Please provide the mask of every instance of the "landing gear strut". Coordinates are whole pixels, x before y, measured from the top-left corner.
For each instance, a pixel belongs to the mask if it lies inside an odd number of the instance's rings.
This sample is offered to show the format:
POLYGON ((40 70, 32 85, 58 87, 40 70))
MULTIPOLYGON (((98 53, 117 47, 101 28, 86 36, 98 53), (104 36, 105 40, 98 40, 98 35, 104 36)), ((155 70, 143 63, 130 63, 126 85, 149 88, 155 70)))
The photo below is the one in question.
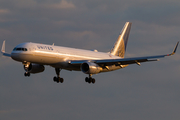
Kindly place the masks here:
POLYGON ((92 83, 94 84, 95 83, 95 79, 91 77, 93 75, 91 74, 88 75, 90 76, 85 78, 85 82, 88 82, 89 84, 92 83))
POLYGON ((63 83, 64 81, 64 79, 62 78, 60 78, 60 73, 61 69, 59 68, 55 68, 55 69, 57 76, 56 76, 53 78, 54 82, 60 83, 59 82, 63 83))

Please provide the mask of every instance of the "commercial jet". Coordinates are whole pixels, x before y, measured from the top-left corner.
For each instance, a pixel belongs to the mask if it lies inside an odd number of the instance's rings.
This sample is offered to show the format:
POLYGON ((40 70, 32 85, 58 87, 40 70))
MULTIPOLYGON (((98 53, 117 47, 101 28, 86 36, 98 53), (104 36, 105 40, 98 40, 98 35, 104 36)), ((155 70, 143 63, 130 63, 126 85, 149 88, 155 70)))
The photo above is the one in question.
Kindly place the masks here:
POLYGON ((125 53, 132 23, 128 22, 126 22, 121 32, 120 33, 118 38, 110 52, 106 53, 102 52, 99 52, 96 50, 93 51, 73 48, 64 47, 52 45, 41 44, 29 42, 25 43, 22 43, 16 46, 11 53, 11 54, 5 52, 5 41, 3 41, 1 53, 5 56, 10 57, 14 60, 22 63, 24 67, 25 72, 24 75, 29 77, 32 72, 33 74, 43 72, 45 69, 44 65, 48 65, 53 67, 54 69, 55 67, 56 75, 58 75, 53 78, 54 82, 61 83, 63 83, 64 79, 60 77, 60 71, 63 69, 73 71, 71 70, 77 71, 81 71, 89 76, 85 78, 85 82, 91 83, 95 83, 95 79, 91 77, 93 74, 97 74, 103 72, 107 72, 116 70, 127 67, 129 65, 134 64, 141 65, 140 63, 146 62, 157 61, 158 61, 158 58, 162 58, 166 56, 169 56, 174 55, 178 46, 179 42, 178 41, 172 53, 168 54, 160 55, 153 56, 139 57, 124 58, 125 53))

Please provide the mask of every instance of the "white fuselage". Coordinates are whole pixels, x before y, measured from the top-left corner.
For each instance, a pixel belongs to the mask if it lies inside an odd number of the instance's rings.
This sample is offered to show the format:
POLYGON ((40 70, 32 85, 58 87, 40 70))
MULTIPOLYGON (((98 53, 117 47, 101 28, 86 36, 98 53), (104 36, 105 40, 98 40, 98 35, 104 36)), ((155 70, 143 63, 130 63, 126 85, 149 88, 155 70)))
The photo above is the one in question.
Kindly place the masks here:
MULTIPOLYGON (((12 59, 13 59, 20 62, 27 62, 40 64, 45 65, 51 65, 49 66, 70 70, 80 70, 80 67, 78 66, 69 64, 69 61, 74 60, 88 60, 86 61, 93 60, 114 59, 120 59, 120 57, 112 55, 109 53, 98 52, 86 50, 79 49, 73 48, 63 47, 51 45, 42 44, 32 43, 24 43, 17 45, 11 54, 12 59)), ((120 66, 110 66, 108 67, 113 67, 112 70, 113 70, 121 68, 120 66)), ((107 71, 107 68, 106 71, 105 69, 104 72, 107 71)), ((108 70, 108 71, 112 71, 110 70, 108 70)))

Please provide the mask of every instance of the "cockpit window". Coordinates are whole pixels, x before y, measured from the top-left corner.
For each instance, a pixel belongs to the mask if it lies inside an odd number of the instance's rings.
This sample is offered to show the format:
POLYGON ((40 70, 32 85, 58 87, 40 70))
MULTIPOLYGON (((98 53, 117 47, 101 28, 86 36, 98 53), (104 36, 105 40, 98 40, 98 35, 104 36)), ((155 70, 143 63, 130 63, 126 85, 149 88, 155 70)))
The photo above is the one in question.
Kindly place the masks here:
POLYGON ((13 51, 16 51, 16 48, 14 48, 13 51))
POLYGON ((22 48, 22 51, 27 51, 27 48, 22 48))
POLYGON ((23 49, 21 48, 17 48, 16 51, 21 51, 23 49))
POLYGON ((13 51, 27 51, 27 48, 14 48, 13 51))

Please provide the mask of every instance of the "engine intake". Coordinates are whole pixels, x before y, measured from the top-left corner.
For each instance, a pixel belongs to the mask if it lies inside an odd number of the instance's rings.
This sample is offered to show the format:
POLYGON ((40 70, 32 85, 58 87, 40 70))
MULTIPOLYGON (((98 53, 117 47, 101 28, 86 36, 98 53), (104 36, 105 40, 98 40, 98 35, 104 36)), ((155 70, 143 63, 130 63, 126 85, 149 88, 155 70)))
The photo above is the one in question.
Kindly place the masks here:
POLYGON ((101 72, 101 67, 98 65, 94 63, 88 62, 84 63, 81 65, 81 71, 86 74, 96 74, 101 72))
POLYGON ((29 67, 26 67, 24 64, 24 69, 26 72, 33 73, 39 73, 44 71, 45 69, 46 68, 42 65, 38 64, 30 64, 29 67))

